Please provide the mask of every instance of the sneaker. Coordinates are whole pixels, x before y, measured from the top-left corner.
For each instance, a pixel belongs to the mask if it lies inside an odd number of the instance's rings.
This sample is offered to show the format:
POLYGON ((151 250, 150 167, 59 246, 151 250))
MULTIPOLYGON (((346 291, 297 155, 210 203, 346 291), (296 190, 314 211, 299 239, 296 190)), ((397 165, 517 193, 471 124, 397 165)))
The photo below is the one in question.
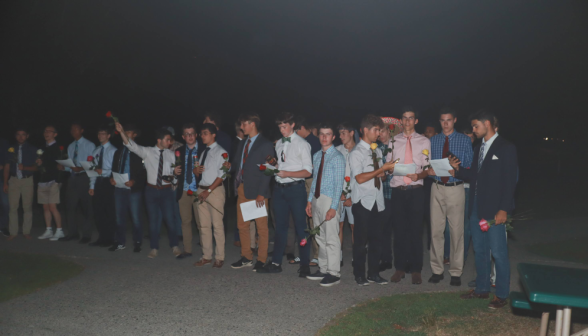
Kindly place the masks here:
POLYGON ((450 285, 453 286, 461 286, 461 277, 456 277, 452 276, 451 278, 450 285))
POLYGON ((179 256, 181 253, 181 251, 178 246, 174 246, 172 249, 172 251, 175 257, 179 256))
POLYGON ((153 258, 157 257, 158 253, 158 250, 156 249, 152 249, 148 255, 148 258, 154 259, 153 258))
POLYGON ((281 265, 277 265, 273 263, 270 263, 257 270, 257 273, 264 274, 277 273, 281 273, 282 271, 281 265))
POLYGON ((337 277, 330 274, 326 274, 328 275, 326 276, 321 280, 320 285, 324 287, 329 287, 340 283, 340 277, 337 277))
POLYGON ((259 260, 258 259, 254 266, 253 271, 256 272, 260 269, 264 267, 265 265, 265 263, 259 260))
POLYGON ((231 265, 231 266, 233 269, 237 269, 245 267, 249 267, 253 266, 253 265, 252 261, 244 257, 241 258, 241 259, 231 265))
POLYGON ((65 237, 63 230, 57 230, 51 238, 48 239, 51 241, 57 241, 61 238, 65 237))
POLYGON ((355 279, 356 283, 360 286, 368 286, 369 284, 368 280, 363 276, 356 276, 355 279))
POLYGON ((433 274, 428 281, 429 283, 433 283, 436 284, 440 282, 440 281, 444 279, 444 275, 442 274, 433 274))
POLYGON ((319 260, 315 258, 311 260, 309 265, 313 267, 318 266, 319 261, 317 261, 319 260))
POLYGON ((322 280, 328 275, 325 273, 321 273, 320 270, 317 270, 316 272, 310 275, 306 276, 307 279, 312 280, 322 280))
POLYGON ((124 250, 126 247, 125 245, 115 244, 113 244, 112 247, 111 247, 107 250, 112 251, 124 250))
POLYGON ((505 299, 501 299, 497 297, 496 297, 489 303, 488 308, 493 309, 499 309, 503 307, 507 304, 507 300, 505 299))
POLYGON ((375 274, 375 275, 367 277, 367 281, 371 283, 375 283, 381 285, 387 285, 388 283, 388 281, 387 281, 381 277, 380 276, 379 274, 375 274))
POLYGON ((299 277, 303 278, 306 278, 307 276, 311 275, 310 268, 309 266, 300 266, 299 271, 298 269, 299 277))
POLYGON ((37 238, 40 239, 45 239, 52 238, 53 236, 53 232, 51 228, 49 228, 44 232, 45 233, 37 238))

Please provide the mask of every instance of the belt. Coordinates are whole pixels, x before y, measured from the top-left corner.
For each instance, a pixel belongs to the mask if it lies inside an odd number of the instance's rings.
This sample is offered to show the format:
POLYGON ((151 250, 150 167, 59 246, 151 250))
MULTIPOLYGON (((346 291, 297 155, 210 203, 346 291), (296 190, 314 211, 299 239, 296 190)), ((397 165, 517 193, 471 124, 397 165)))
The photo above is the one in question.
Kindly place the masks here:
POLYGON ((210 186, 200 186, 197 188, 206 190, 210 188, 210 186))
POLYGON ((393 189, 401 190, 403 191, 407 190, 416 189, 424 186, 422 185, 407 185, 409 186, 405 186, 393 187, 393 189))
POLYGON ((446 186, 456 186, 460 185, 464 183, 463 181, 452 182, 444 183, 440 181, 436 180, 434 180, 434 184, 435 183, 439 185, 446 186))
POLYGON ((276 186, 280 187, 285 188, 293 186, 300 184, 304 184, 305 182, 305 180, 301 180, 297 181, 288 183, 282 183, 276 182, 276 186))
POLYGON ((171 184, 163 185, 160 187, 156 185, 153 185, 149 183, 145 184, 150 187, 155 189, 160 190, 168 188, 172 187, 171 186, 171 184))

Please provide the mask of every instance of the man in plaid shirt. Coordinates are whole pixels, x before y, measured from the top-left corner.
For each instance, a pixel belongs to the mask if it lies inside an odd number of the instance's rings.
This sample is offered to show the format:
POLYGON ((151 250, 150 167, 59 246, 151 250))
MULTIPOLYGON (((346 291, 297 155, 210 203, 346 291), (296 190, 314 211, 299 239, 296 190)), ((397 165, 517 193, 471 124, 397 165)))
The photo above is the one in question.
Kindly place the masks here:
POLYGON ((319 226, 320 233, 314 236, 319 246, 319 271, 306 277, 311 280, 321 280, 320 285, 326 287, 340 283, 340 256, 341 246, 339 238, 339 200, 342 192, 346 166, 345 157, 332 145, 335 138, 335 129, 331 124, 325 123, 319 126, 319 138, 322 150, 314 154, 313 159, 313 181, 309 194, 306 212, 309 217, 313 217, 315 225, 319 226))

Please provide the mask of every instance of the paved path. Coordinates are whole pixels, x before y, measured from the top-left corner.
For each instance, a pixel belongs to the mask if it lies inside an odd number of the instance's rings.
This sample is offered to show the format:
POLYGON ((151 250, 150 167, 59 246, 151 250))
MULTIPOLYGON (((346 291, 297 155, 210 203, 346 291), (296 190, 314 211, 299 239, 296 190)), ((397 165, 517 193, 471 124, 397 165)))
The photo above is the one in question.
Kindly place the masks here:
MULTIPOLYGON (((14 299, 0 304, 0 335, 288 335, 312 335, 337 314, 362 301, 386 295, 420 292, 457 290, 449 285, 449 276, 441 284, 433 285, 426 282, 431 273, 426 252, 423 274, 424 283, 418 286, 406 281, 385 286, 371 285, 367 287, 358 287, 352 278, 350 237, 348 233, 344 250, 345 265, 342 269, 342 284, 329 288, 322 288, 316 282, 296 277, 297 266, 284 265, 284 272, 276 275, 263 275, 252 272, 251 268, 232 270, 228 264, 239 258, 239 249, 227 243, 227 263, 220 271, 211 267, 197 268, 191 265, 197 258, 180 261, 175 260, 169 248, 161 248, 159 257, 153 260, 147 258, 147 248, 138 254, 129 249, 111 253, 104 248, 83 246, 73 242, 25 241, 22 237, 12 242, 0 241, 0 249, 25 252, 55 254, 81 263, 85 268, 81 275, 41 291, 14 299)), ((581 231, 587 219, 574 219, 563 222, 528 222, 516 228, 516 240, 510 240, 513 291, 519 289, 516 265, 520 261, 549 263, 586 267, 578 264, 545 260, 524 250, 524 244, 552 239, 573 237, 581 231)), ((473 257, 468 259, 462 279, 464 283, 460 289, 466 291, 468 281, 474 277, 473 257)), ((33 233, 37 237, 43 229, 36 226, 33 233)), ((393 274, 391 270, 381 273, 387 279, 393 274)))

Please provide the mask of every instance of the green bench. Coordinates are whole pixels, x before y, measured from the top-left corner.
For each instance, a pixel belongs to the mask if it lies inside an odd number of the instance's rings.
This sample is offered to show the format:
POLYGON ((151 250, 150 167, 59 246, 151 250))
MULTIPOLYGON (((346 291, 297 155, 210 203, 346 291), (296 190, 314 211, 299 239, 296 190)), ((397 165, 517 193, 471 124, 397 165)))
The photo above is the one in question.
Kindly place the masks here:
POLYGON ((541 323, 540 336, 545 336, 547 333, 547 328, 549 320, 549 307, 544 305, 531 303, 528 299, 527 294, 520 292, 511 292, 510 295, 511 306, 514 308, 528 310, 539 311, 543 311, 541 323))

